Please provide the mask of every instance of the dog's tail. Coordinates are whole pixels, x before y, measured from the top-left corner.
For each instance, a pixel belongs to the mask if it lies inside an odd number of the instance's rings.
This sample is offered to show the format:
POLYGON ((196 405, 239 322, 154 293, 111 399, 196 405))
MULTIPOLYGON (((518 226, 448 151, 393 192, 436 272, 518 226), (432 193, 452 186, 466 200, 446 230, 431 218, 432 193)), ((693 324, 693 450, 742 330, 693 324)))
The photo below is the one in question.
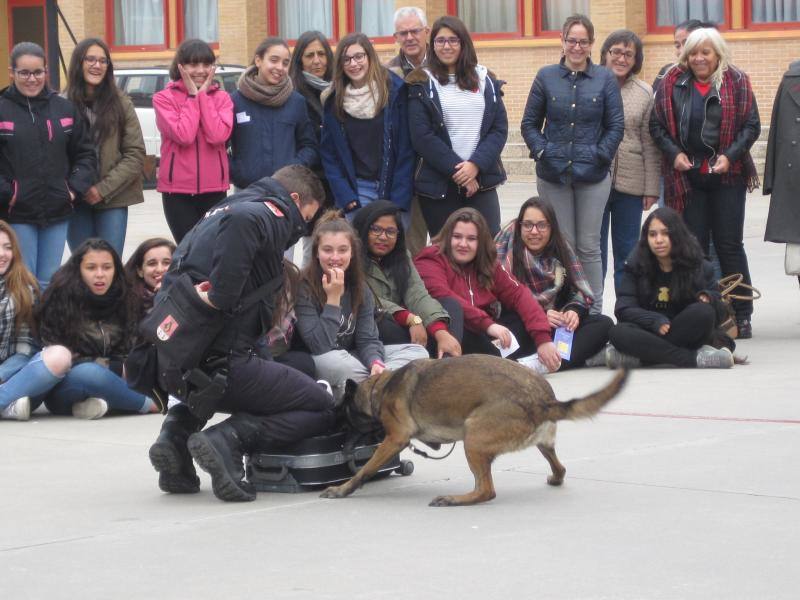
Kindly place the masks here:
POLYGON ((585 397, 573 399, 565 402, 558 402, 549 407, 547 420, 555 421, 562 420, 571 420, 591 417, 596 414, 619 393, 624 386, 629 374, 628 369, 619 369, 612 381, 603 388, 585 397))

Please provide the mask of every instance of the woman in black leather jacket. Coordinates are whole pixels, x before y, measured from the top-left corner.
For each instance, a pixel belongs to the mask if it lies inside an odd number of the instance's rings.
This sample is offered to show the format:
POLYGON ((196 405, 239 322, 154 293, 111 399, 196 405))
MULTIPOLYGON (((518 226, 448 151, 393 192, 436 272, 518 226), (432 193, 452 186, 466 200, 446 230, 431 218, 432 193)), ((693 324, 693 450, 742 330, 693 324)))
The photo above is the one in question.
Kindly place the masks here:
POLYGON ((567 241, 575 248, 595 297, 591 313, 600 313, 602 308, 603 284, 600 244, 601 223, 611 186, 609 168, 623 137, 624 121, 622 102, 619 86, 611 72, 593 63, 589 57, 594 39, 594 27, 584 15, 573 15, 566 20, 562 30, 563 56, 559 64, 543 67, 537 74, 530 91, 521 125, 522 134, 536 164, 538 195, 553 207, 567 241))
MULTIPOLYGON (((701 28, 692 32, 687 40, 677 65, 666 73, 658 90, 650 120, 650 133, 663 154, 664 192, 666 204, 679 212, 705 252, 713 239, 723 276, 741 272, 745 283, 751 284, 747 257, 743 245, 743 232, 746 193, 758 186, 758 178, 749 149, 759 136, 760 122, 757 105, 747 75, 731 65, 727 45, 715 28, 701 28)), ((752 301, 737 301, 733 303, 740 338, 751 338, 752 301)))

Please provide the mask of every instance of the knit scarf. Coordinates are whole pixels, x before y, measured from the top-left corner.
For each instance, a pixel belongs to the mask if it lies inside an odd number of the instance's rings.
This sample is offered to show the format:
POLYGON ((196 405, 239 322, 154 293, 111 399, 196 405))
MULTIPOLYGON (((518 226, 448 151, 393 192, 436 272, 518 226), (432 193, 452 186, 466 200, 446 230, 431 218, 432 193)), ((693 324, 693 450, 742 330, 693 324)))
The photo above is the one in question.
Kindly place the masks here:
MULTIPOLYGON (((568 281, 565 266, 554 256, 535 255, 525 247, 523 261, 525 272, 521 281, 530 288, 535 298, 545 311, 553 309, 558 310, 569 304, 577 304, 588 309, 594 302, 592 290, 587 281, 582 266, 571 248, 567 243, 570 264, 566 266, 570 271, 573 283, 565 302, 557 303, 568 281)), ((499 261, 509 273, 513 273, 513 247, 515 220, 513 220, 496 236, 495 240, 499 261)))
POLYGON ((377 85, 373 84, 361 86, 360 88, 354 88, 350 83, 346 86, 344 91, 343 106, 344 111, 354 118, 363 119, 373 119, 380 110, 376 103, 376 99, 378 96, 377 85))
POLYGON ((308 94, 307 101, 310 107, 322 118, 323 113, 323 109, 320 97, 321 93, 330 87, 330 82, 320 78, 310 73, 303 71, 302 74, 306 82, 315 93, 308 94))
POLYGON ((83 301, 89 315, 92 320, 105 320, 112 316, 119 310, 119 306, 123 299, 123 293, 121 285, 118 281, 114 281, 105 294, 101 295, 95 294, 87 287, 83 285, 83 301))
POLYGON ((257 66, 251 65, 241 75, 237 85, 240 92, 248 99, 268 107, 278 108, 284 105, 291 95, 293 91, 293 84, 291 78, 287 76, 279 84, 268 84, 263 82, 259 75, 257 66))
MULTIPOLYGON (((749 79, 746 74, 730 66, 723 74, 723 80, 719 90, 721 113, 719 149, 728 148, 733 142, 737 133, 742 129, 753 107, 754 97, 749 79)), ((681 67, 674 67, 665 74, 657 94, 653 109, 658 119, 666 128, 673 140, 680 140, 678 124, 672 100, 674 85, 687 71, 681 67)), ((665 156, 662 165, 664 180, 664 190, 666 204, 677 211, 682 212, 689 198, 690 185, 686 173, 676 170, 665 156)), ((734 185, 742 179, 750 192, 760 184, 755 166, 749 151, 741 158, 733 162, 728 172, 722 175, 721 182, 725 185, 734 185)))

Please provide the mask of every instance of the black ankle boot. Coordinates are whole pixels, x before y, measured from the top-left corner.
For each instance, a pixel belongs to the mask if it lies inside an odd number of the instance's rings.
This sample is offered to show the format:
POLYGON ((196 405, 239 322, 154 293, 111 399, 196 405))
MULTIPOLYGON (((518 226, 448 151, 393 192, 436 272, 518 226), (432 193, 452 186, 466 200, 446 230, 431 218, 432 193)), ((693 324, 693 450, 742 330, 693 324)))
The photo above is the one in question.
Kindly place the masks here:
POLYGON ((177 404, 168 411, 156 442, 150 447, 149 454, 151 463, 159 475, 159 488, 163 491, 169 493, 199 493, 200 483, 192 459, 187 447, 187 441, 190 435, 202 428, 204 422, 193 416, 185 404, 177 404))
POLYGON ((220 499, 226 501, 253 501, 256 497, 255 488, 248 482, 244 481, 245 473, 243 461, 249 435, 248 428, 235 427, 236 417, 232 416, 227 420, 200 432, 192 434, 188 441, 188 449, 200 467, 211 475, 213 493, 220 499))

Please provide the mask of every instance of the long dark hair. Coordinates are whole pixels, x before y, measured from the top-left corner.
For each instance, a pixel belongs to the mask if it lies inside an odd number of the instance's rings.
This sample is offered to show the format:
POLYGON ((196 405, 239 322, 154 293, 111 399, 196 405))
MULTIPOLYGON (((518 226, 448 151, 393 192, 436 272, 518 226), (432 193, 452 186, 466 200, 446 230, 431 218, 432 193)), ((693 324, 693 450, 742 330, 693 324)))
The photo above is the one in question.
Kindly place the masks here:
POLYGON ((329 82, 332 78, 334 61, 333 52, 327 39, 324 34, 319 31, 314 30, 304 32, 297 40, 292 54, 289 71, 295 90, 305 97, 312 93, 310 88, 303 75, 303 70, 302 57, 307 47, 315 41, 320 42, 326 54, 327 60, 326 70, 323 79, 329 82))
POLYGON ((115 82, 110 51, 105 42, 98 38, 87 38, 77 44, 72 53, 67 73, 68 81, 66 92, 68 99, 73 102, 81 114, 87 119, 89 108, 94 114, 94 123, 93 127, 96 134, 98 143, 102 143, 114 133, 121 132, 124 128, 125 118, 124 111, 119 92, 115 82), (90 47, 96 45, 102 49, 108 62, 107 69, 102 81, 91 95, 84 78, 83 69, 83 61, 90 47))
POLYGON ((212 65, 216 63, 216 57, 212 49, 207 42, 196 38, 186 40, 180 44, 176 51, 169 69, 169 76, 172 81, 178 81, 182 78, 177 65, 195 64, 198 63, 212 65))
POLYGON ((386 106, 389 100, 389 71, 383 67, 375 50, 368 37, 362 33, 353 33, 342 38, 337 45, 334 57, 334 65, 332 79, 332 95, 334 95, 334 113, 339 121, 344 121, 345 113, 343 106, 346 86, 351 82, 344 70, 344 54, 350 46, 357 44, 364 48, 369 64, 366 76, 368 86, 374 84, 377 88, 377 96, 374 100, 378 112, 386 106))
POLYGON ((172 255, 174 254, 176 247, 175 243, 165 238, 156 237, 147 239, 140 244, 125 264, 124 268, 133 291, 140 297, 144 297, 144 290, 146 286, 144 281, 137 272, 143 268, 145 256, 151 249, 162 247, 167 247, 172 255))
POLYGON ((395 282, 399 295, 403 298, 407 290, 410 273, 410 265, 406 250, 405 233, 400 218, 400 210, 398 206, 386 200, 380 200, 371 203, 360 209, 353 220, 353 226, 360 237, 365 264, 372 259, 369 253, 369 228, 374 224, 376 220, 384 216, 390 216, 394 218, 398 232, 395 246, 392 251, 380 259, 380 268, 395 282))
POLYGON ((481 213, 472 208, 462 208, 455 211, 450 215, 440 231, 431 242, 439 246, 439 253, 447 257, 450 264, 453 269, 460 271, 461 267, 455 261, 451 246, 451 239, 456 225, 460 222, 475 224, 478 236, 478 246, 476 256, 473 262, 479 286, 487 290, 492 288, 497 255, 497 251, 487 223, 481 213))
POLYGON ((139 298, 131 291, 131 286, 119 255, 109 243, 99 238, 89 238, 76 249, 65 264, 54 274, 36 310, 41 337, 46 341, 56 341, 74 349, 79 343, 81 326, 89 309, 87 300, 92 293, 83 281, 80 268, 84 256, 91 251, 105 251, 111 255, 115 270, 112 282, 107 294, 120 295, 111 318, 124 327, 126 339, 132 340, 138 324, 139 310, 139 298))
POLYGON ((448 67, 440 61, 434 50, 434 40, 441 29, 445 27, 451 29, 460 40, 460 52, 455 69, 456 83, 460 89, 473 91, 479 88, 479 81, 475 69, 478 63, 477 55, 469 32, 466 26, 458 17, 447 15, 436 20, 432 27, 429 42, 428 68, 441 85, 448 84, 449 72, 448 67))
POLYGON ((512 252, 513 256, 512 265, 512 273, 519 281, 527 281, 527 271, 525 264, 524 255, 526 248, 522 235, 521 226, 527 208, 534 208, 540 210, 550 225, 550 237, 548 243, 542 250, 541 254, 547 257, 555 257, 565 269, 568 286, 564 286, 563 290, 568 293, 577 287, 570 267, 570 254, 567 243, 561 231, 555 212, 550 204, 536 197, 532 197, 525 201, 521 207, 514 225, 512 252))
POLYGON ((350 263, 345 273, 345 289, 350 292, 352 314, 356 316, 362 302, 365 286, 365 280, 362 261, 363 257, 359 238, 350 224, 334 210, 329 210, 320 217, 312 233, 312 258, 302 272, 304 284, 318 304, 320 308, 325 307, 327 296, 322 286, 323 271, 319 262, 319 245, 323 234, 345 233, 351 245, 351 258, 350 263))
POLYGON ((703 259, 703 252, 696 239, 686 226, 681 216, 674 210, 668 207, 663 207, 655 210, 646 218, 643 224, 637 248, 638 265, 651 288, 655 287, 660 268, 656 257, 650 249, 648 241, 648 232, 650 225, 655 218, 664 224, 668 231, 671 243, 670 257, 672 261, 671 297, 674 301, 683 302, 691 301, 699 290, 695 289, 693 282, 697 271, 702 267, 703 259))

